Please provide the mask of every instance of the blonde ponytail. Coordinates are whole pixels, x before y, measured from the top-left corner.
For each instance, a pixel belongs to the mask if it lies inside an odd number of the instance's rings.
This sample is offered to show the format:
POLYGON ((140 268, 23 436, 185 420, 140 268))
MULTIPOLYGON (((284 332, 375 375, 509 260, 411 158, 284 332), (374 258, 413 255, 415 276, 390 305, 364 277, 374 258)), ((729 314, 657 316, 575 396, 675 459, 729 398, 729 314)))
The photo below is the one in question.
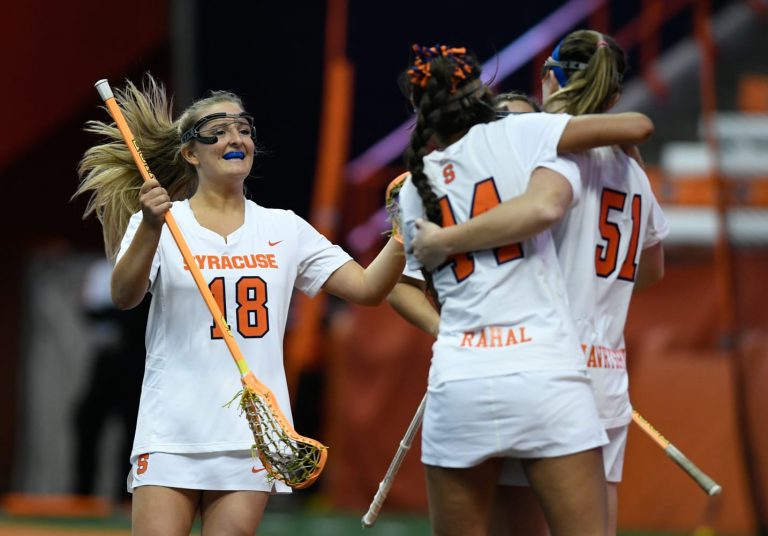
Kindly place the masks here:
POLYGON ((624 52, 612 38, 590 30, 578 30, 565 37, 559 46, 558 60, 565 62, 581 62, 586 65, 582 70, 565 71, 568 77, 567 84, 549 97, 543 106, 546 111, 558 113, 563 112, 573 115, 605 112, 613 105, 621 90, 621 85, 626 67, 626 58, 624 52))

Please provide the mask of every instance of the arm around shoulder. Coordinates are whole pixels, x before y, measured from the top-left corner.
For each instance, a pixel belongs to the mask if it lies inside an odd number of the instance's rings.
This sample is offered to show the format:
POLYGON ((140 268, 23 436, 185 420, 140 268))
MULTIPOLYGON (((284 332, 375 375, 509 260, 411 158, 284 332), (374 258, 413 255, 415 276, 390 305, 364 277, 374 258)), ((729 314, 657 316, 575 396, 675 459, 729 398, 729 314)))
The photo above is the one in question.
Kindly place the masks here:
POLYGON ((625 112, 616 114, 589 114, 572 117, 566 126, 561 136, 557 149, 560 154, 582 151, 602 146, 615 145, 631 145, 643 143, 649 139, 654 130, 653 122, 646 115, 636 112, 625 112))
POLYGON ((441 228, 428 222, 422 222, 417 228, 421 230, 412 242, 413 252, 417 259, 428 269, 434 269, 450 255, 472 251, 493 248, 526 240, 551 227, 562 219, 570 205, 573 198, 573 191, 571 185, 563 175, 549 168, 540 167, 535 169, 524 194, 505 201, 497 206, 458 225, 441 228))

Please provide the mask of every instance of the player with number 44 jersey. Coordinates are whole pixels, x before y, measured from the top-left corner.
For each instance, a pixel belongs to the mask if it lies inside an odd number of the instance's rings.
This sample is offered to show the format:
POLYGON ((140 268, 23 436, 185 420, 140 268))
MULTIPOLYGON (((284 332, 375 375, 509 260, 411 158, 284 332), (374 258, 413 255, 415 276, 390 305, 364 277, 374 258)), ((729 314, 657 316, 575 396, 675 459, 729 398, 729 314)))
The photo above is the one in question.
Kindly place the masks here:
MULTIPOLYGON (((430 383, 450 380, 508 374, 522 371, 580 369, 584 367, 570 318, 565 288, 551 235, 547 231, 521 243, 458 255, 432 274, 432 280, 441 302, 440 332, 434 347, 430 383)), ((508 199, 524 194, 530 173, 537 167, 552 167, 563 160, 557 160, 556 146, 570 116, 534 114, 506 118, 471 129, 461 141, 424 158, 425 173, 431 178, 430 185, 439 200, 444 226, 450 226, 470 219, 508 199)), ((412 181, 406 181, 400 193, 405 245, 408 251, 414 220, 423 216, 422 202, 412 181)), ((571 170, 562 173, 571 184, 576 199, 581 188, 577 170, 573 164, 571 170)), ((413 257, 408 257, 408 268, 419 269, 420 263, 413 257)))

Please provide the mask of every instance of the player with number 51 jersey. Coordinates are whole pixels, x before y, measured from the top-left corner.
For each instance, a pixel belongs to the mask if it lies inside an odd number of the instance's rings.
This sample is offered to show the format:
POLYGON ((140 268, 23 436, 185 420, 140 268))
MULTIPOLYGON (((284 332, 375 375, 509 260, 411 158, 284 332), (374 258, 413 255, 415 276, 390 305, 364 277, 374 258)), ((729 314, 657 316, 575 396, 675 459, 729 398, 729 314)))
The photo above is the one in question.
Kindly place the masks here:
POLYGON ((615 147, 604 147, 568 157, 580 168, 582 181, 582 198, 553 230, 559 260, 566 280, 571 312, 584 350, 601 420, 607 429, 630 423, 632 409, 629 401, 624 328, 633 290, 639 275, 639 260, 643 251, 660 244, 669 232, 667 221, 652 191, 648 178, 637 162, 615 147))

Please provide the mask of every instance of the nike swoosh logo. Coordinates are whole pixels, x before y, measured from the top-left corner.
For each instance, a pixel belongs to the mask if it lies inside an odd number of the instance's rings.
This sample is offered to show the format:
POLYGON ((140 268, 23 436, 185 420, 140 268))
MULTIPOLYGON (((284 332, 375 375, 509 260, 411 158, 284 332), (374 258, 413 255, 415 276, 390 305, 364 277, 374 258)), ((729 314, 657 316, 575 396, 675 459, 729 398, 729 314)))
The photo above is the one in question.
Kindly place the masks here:
POLYGON ((283 241, 284 240, 277 240, 279 241, 271 242, 273 241, 268 241, 268 245, 271 247, 273 247, 277 245, 283 241))
POLYGON ((252 473, 254 473, 255 474, 266 470, 264 467, 260 468, 252 467, 252 473))

